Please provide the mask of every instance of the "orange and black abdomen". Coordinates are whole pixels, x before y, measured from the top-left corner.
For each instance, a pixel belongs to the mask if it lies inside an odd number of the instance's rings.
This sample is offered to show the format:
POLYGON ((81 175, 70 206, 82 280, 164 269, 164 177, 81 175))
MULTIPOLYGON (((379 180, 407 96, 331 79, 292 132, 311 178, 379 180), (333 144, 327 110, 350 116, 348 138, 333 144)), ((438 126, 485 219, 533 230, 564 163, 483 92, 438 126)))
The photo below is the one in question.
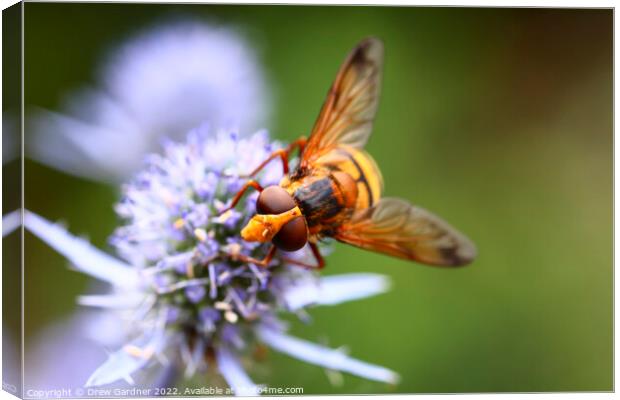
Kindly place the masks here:
POLYGON ((381 194, 383 184, 381 174, 376 164, 370 155, 366 152, 349 147, 341 146, 329 152, 317 159, 316 163, 322 167, 329 170, 336 180, 342 182, 347 192, 355 191, 356 202, 351 206, 358 210, 367 208, 379 201, 381 194))

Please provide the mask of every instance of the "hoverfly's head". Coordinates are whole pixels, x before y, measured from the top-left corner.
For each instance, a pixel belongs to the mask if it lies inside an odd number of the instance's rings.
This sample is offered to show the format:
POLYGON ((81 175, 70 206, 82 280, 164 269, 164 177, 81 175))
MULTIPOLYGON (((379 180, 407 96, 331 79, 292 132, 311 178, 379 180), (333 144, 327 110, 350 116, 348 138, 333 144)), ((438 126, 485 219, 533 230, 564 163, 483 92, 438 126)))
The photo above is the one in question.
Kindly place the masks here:
POLYGON ((301 249, 307 242, 308 238, 308 231, 306 221, 291 195, 281 187, 276 185, 265 188, 259 195, 256 205, 257 213, 242 230, 241 234, 244 240, 263 242, 272 241, 274 245, 280 249, 287 251, 293 251, 301 249))

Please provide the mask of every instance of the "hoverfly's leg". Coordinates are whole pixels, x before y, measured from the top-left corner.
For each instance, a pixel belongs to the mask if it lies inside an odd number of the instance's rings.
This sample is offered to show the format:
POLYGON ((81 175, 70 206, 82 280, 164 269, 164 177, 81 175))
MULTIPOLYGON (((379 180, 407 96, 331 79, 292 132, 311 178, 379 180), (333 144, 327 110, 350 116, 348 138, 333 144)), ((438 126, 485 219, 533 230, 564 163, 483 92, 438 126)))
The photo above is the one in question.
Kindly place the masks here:
POLYGON ((289 168, 288 159, 291 152, 297 147, 299 148, 299 153, 302 153, 307 141, 306 137, 302 137, 297 140, 291 143, 285 148, 276 150, 272 154, 250 173, 246 175, 241 175, 241 177, 249 178, 255 176, 259 172, 270 162, 274 159, 279 158, 281 159, 283 170, 283 174, 286 175, 289 173, 289 168))
POLYGON ((277 248, 273 245, 272 245, 266 256, 261 260, 248 256, 240 254, 228 254, 232 259, 236 261, 241 261, 241 262, 254 264, 260 267, 266 268, 269 264, 273 258, 276 252, 277 248))
POLYGON ((243 186, 236 194, 233 198, 230 206, 221 211, 220 215, 234 208, 238 203, 246 191, 251 187, 255 189, 260 192, 263 192, 263 187, 256 181, 252 179, 247 181, 243 186))
POLYGON ((312 265, 299 261, 287 258, 283 258, 283 262, 284 261, 288 263, 312 269, 316 269, 320 270, 324 268, 325 264, 325 261, 320 252, 316 243, 309 242, 309 246, 318 265, 312 265))
POLYGON ((298 153, 300 156, 303 152, 307 143, 307 139, 304 135, 289 145, 290 150, 291 152, 296 145, 298 148, 298 153))
POLYGON ((320 270, 324 268, 326 263, 318 248, 317 244, 313 242, 309 243, 311 250, 317 262, 317 264, 316 268, 320 270))

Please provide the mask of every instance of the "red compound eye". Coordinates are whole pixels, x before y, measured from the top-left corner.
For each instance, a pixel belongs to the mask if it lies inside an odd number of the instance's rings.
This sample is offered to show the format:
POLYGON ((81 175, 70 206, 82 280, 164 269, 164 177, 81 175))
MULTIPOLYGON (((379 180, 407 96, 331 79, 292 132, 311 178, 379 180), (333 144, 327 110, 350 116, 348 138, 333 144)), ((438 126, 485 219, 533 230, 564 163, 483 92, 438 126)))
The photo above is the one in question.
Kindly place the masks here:
POLYGON ((280 249, 287 251, 295 251, 301 249, 307 243, 308 237, 308 232, 305 219, 306 218, 299 216, 285 224, 272 240, 273 244, 280 249))
POLYGON ((269 186, 260 193, 257 200, 256 207, 257 213, 262 214, 280 214, 294 208, 297 205, 291 195, 282 188, 278 186, 269 186))

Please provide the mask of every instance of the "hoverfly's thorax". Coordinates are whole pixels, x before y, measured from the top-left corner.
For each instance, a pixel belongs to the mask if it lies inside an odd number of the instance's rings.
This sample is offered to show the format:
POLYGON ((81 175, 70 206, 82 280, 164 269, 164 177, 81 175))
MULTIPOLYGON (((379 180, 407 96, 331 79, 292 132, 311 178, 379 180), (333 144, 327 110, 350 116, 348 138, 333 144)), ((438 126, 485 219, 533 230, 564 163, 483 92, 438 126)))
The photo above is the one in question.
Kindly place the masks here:
POLYGON ((340 187, 331 174, 306 177, 297 184, 293 183, 291 189, 294 189, 293 196, 297 204, 306 218, 309 228, 328 222, 338 217, 338 216, 345 207, 344 196, 340 187))

